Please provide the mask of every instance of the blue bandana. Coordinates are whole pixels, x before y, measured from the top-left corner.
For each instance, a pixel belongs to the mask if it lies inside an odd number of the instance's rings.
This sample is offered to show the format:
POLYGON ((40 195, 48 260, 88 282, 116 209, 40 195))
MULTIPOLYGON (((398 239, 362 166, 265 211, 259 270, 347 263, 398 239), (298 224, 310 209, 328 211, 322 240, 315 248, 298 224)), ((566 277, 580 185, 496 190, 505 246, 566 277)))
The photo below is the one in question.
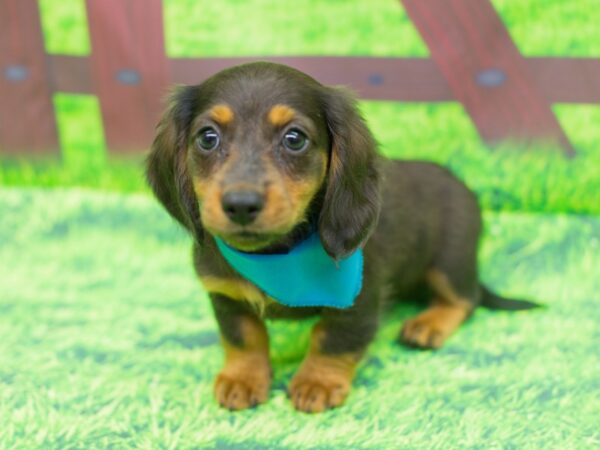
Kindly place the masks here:
POLYGON ((216 240, 219 250, 231 266, 242 276, 253 283, 281 304, 292 307, 322 307, 345 308, 352 306, 362 287, 363 263, 363 254, 361 248, 337 263, 326 253, 317 233, 313 234, 285 254, 253 254, 241 252, 230 247, 218 238, 216 240))

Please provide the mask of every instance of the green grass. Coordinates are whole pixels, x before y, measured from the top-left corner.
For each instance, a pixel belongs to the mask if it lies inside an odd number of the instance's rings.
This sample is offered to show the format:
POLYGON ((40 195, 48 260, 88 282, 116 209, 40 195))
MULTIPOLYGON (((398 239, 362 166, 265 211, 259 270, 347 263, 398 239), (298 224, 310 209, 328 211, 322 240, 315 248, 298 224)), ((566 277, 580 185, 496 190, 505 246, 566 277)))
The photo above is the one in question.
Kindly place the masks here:
POLYGON ((302 0, 291 3, 266 0, 231 0, 225 8, 223 2, 206 2, 200 9, 194 0, 166 0, 165 5, 166 45, 168 55, 182 57, 260 55, 359 55, 386 56, 428 56, 428 50, 397 0, 336 0, 332 1, 302 0))
POLYGON ((500 210, 553 212, 572 212, 590 214, 600 214, 600 203, 597 196, 600 191, 600 153, 598 145, 600 141, 600 129, 593 124, 600 123, 600 106, 561 106, 556 108, 557 115, 578 153, 574 159, 567 159, 554 148, 520 148, 509 143, 494 149, 487 148, 481 144, 474 127, 459 104, 405 104, 390 102, 363 102, 363 110, 371 128, 380 143, 382 154, 392 158, 419 159, 432 160, 449 167, 477 192, 481 204, 485 209, 500 210))
POLYGON ((149 196, 110 194, 80 190, 0 189, 0 352, 3 362, 0 371, 0 440, 3 448, 240 448, 322 449, 335 447, 363 449, 428 448, 457 448, 581 449, 600 445, 597 425, 600 421, 600 363, 597 350, 599 313, 595 299, 600 288, 600 218, 555 215, 486 214, 487 234, 480 253, 483 278, 500 292, 539 299, 548 305, 547 309, 522 313, 497 313, 481 310, 438 353, 409 351, 392 343, 402 319, 416 312, 413 306, 404 306, 388 315, 359 372, 346 406, 322 415, 310 416, 294 412, 284 391, 306 348, 310 323, 270 323, 275 381, 269 402, 255 410, 234 414, 219 409, 212 398, 212 381, 220 367, 222 355, 208 303, 192 272, 188 239, 149 196))
POLYGON ((146 187, 143 175, 143 154, 124 156, 107 155, 102 130, 99 106, 95 96, 57 94, 54 98, 62 151, 60 157, 33 158, 29 157, 3 157, 0 161, 0 186, 37 186, 46 187, 69 186, 79 186, 123 192, 144 191, 146 187))
POLYGON ((84 0, 62 0, 59 2, 52 0, 38 0, 41 21, 45 47, 47 52, 52 53, 76 55, 84 56, 89 55, 91 46, 88 31, 85 4, 84 0))
POLYGON ((527 56, 600 57, 600 29, 597 25, 600 20, 600 11, 597 0, 580 0, 569 2, 558 0, 491 0, 494 6, 506 24, 513 39, 521 52, 527 56))

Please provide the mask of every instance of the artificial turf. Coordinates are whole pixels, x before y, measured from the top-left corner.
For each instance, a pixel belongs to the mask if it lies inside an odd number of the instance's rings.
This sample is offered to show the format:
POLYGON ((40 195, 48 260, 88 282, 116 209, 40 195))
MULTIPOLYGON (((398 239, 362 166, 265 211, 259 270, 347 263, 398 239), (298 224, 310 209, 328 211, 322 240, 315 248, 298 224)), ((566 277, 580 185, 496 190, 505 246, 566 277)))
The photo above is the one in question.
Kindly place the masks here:
POLYGON ((320 415, 295 413, 284 391, 306 348, 311 321, 270 323, 275 381, 268 404, 235 414, 219 409, 212 397, 212 382, 223 360, 217 332, 208 303, 191 269, 189 239, 148 195, 116 194, 77 189, 0 189, 0 355, 0 442, 2 448, 161 448, 280 449, 333 448, 376 449, 416 448, 439 449, 457 448, 586 449, 600 445, 600 370, 597 295, 600 285, 600 217, 514 213, 485 213, 486 233, 481 252, 482 279, 501 292, 541 300, 548 308, 520 313, 480 311, 438 352, 410 351, 393 343, 402 319, 416 312, 415 306, 405 305, 385 314, 382 328, 359 371, 346 406, 320 415))

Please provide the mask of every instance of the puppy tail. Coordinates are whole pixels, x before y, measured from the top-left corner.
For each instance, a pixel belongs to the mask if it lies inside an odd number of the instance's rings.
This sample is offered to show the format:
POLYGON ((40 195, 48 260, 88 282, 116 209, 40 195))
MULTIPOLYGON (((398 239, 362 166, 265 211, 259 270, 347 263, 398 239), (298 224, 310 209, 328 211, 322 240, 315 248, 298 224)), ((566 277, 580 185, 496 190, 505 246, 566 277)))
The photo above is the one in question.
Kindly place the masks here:
POLYGON ((530 309, 543 307, 543 305, 527 300, 519 299, 505 298, 498 295, 493 292, 481 284, 481 306, 485 307, 492 310, 511 310, 513 311, 530 309))

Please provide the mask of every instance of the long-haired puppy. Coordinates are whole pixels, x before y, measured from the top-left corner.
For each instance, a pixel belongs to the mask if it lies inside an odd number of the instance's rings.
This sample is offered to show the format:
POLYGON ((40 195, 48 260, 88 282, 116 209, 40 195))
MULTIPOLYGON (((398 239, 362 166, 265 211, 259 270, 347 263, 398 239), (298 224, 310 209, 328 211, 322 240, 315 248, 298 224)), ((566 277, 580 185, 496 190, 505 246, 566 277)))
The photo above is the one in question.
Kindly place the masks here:
POLYGON ((297 70, 281 65, 261 62, 241 65, 222 71, 198 85, 177 88, 160 123, 147 164, 147 179, 160 203, 193 237, 195 270, 209 294, 224 346, 225 364, 215 380, 214 391, 218 404, 236 411, 267 401, 271 380, 268 333, 263 320, 320 316, 312 331, 310 348, 288 388, 295 409, 312 413, 341 405, 348 395, 356 367, 375 334, 385 299, 413 299, 425 292, 428 307, 417 316, 404 322, 398 339, 406 345, 426 349, 439 348, 480 303, 491 308, 524 309, 535 305, 529 302, 501 298, 479 284, 477 269, 477 247, 482 223, 475 195, 445 169, 427 162, 380 161, 374 139, 360 115, 352 97, 343 90, 324 86, 297 70))

